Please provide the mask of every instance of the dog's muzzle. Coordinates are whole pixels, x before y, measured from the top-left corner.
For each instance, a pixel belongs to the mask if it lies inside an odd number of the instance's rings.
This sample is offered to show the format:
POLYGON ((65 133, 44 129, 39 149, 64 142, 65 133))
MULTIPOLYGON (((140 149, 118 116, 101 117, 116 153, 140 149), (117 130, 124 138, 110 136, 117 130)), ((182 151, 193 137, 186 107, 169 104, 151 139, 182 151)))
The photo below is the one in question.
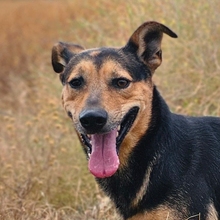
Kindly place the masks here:
POLYGON ((80 135, 83 142, 88 149, 89 164, 88 165, 90 172, 95 176, 99 178, 104 178, 112 176, 118 169, 120 163, 118 155, 119 148, 126 135, 130 129, 139 111, 139 107, 134 106, 127 112, 125 116, 121 119, 120 123, 116 122, 109 127, 108 122, 108 113, 103 109, 99 108, 85 109, 81 112, 79 116, 79 120, 81 125, 84 130, 80 135))

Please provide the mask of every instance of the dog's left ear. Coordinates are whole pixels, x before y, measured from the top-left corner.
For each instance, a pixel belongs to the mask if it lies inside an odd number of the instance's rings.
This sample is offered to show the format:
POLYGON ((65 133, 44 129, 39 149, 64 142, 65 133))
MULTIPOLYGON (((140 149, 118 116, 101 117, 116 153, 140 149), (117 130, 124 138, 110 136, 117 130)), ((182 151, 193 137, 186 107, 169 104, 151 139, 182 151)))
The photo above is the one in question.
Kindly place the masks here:
POLYGON ((84 49, 82 46, 74 44, 67 43, 61 42, 59 42, 55 44, 52 49, 52 64, 53 68, 56 73, 62 73, 64 70, 66 66, 72 57, 78 53, 84 50, 84 49))
POLYGON ((167 27, 157 22, 151 21, 150 22, 146 22, 141 25, 132 35, 129 40, 126 46, 129 49, 136 53, 140 59, 142 61, 146 64, 151 71, 153 73, 157 67, 161 64, 162 60, 162 56, 161 43, 163 35, 163 33, 165 33, 171 37, 173 38, 177 38, 177 35, 167 27))

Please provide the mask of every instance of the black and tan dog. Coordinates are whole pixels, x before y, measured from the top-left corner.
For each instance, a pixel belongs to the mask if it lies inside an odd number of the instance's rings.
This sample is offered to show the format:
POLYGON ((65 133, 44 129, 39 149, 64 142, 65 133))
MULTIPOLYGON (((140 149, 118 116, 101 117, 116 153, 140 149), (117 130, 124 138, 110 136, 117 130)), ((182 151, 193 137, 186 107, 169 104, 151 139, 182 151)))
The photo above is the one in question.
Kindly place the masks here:
POLYGON ((110 48, 106 47, 86 50, 82 46, 60 42, 54 46, 52 52, 52 62, 55 72, 60 73, 60 78, 63 84, 62 100, 64 108, 72 121, 88 158, 89 170, 96 178, 98 183, 115 204, 119 212, 124 219, 135 220, 180 220, 187 219, 216 220, 220 218, 220 119, 212 117, 188 117, 171 113, 168 107, 151 80, 156 68, 161 64, 162 59, 161 44, 163 32, 176 39, 177 35, 165 26, 156 22, 146 22, 135 31, 125 46, 121 48, 110 48))

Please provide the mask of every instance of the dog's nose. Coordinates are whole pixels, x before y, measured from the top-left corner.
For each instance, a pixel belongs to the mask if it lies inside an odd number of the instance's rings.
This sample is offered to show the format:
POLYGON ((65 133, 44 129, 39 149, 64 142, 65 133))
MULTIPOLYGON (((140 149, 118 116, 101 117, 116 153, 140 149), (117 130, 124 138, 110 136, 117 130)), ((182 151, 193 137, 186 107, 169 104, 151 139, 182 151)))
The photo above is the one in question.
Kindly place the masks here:
POLYGON ((106 111, 102 109, 88 109, 90 110, 85 110, 80 113, 79 119, 81 123, 82 126, 86 129, 88 133, 96 133, 102 129, 106 123, 107 121, 108 115, 106 111))

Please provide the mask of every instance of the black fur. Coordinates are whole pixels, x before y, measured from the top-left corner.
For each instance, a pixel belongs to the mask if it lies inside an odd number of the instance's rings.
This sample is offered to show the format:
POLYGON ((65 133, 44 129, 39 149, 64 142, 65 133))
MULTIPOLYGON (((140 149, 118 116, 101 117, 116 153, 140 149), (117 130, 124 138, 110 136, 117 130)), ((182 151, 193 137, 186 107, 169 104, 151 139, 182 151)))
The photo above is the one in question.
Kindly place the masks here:
POLYGON ((129 159, 129 165, 123 170, 119 170, 113 177, 102 179, 96 179, 104 190, 114 201, 119 211, 125 219, 134 215, 140 212, 150 210, 165 202, 170 206, 176 208, 186 218, 200 213, 200 220, 205 219, 207 212, 207 207, 212 201, 220 216, 220 119, 213 117, 188 117, 171 113, 168 107, 155 87, 154 90, 151 124, 146 134, 139 142, 129 159), (150 182, 146 193, 137 208, 132 208, 130 203, 135 197, 138 190, 142 185, 145 173, 149 165, 155 158, 157 158, 150 176, 150 182), (188 211, 186 215, 184 205, 182 201, 186 201, 188 211))

